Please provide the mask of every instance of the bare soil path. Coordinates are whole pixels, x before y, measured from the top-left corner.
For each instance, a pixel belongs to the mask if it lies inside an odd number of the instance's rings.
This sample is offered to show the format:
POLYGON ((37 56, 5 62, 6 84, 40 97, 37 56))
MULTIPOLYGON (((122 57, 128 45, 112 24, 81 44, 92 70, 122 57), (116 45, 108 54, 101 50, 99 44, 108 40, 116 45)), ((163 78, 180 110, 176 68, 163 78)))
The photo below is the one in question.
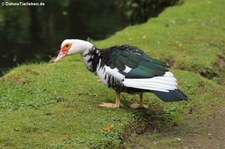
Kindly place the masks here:
POLYGON ((184 137, 186 148, 201 149, 225 149, 225 108, 224 108, 219 111, 212 117, 199 123, 199 125, 195 125, 187 137, 184 137))
POLYGON ((152 132, 147 133, 133 137, 128 148, 137 149, 225 149, 225 108, 219 110, 214 114, 206 119, 200 118, 198 120, 194 120, 190 121, 186 124, 181 126, 177 126, 173 128, 173 129, 166 132, 162 132, 158 136, 152 132))

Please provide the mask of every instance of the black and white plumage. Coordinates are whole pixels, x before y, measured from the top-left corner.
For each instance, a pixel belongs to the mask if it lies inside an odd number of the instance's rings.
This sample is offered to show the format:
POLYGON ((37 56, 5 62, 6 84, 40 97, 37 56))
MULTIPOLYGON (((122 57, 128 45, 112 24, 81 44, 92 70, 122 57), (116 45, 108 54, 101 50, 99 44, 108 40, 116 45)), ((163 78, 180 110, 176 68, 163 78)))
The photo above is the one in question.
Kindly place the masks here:
POLYGON ((177 81, 173 74, 169 71, 167 65, 162 62, 152 58, 147 55, 141 50, 136 47, 127 45, 117 46, 105 49, 100 50, 95 47, 90 43, 82 40, 78 40, 74 39, 68 40, 68 39, 63 42, 61 46, 61 50, 58 56, 55 61, 57 61, 63 57, 70 54, 81 53, 85 64, 88 69, 92 72, 97 74, 103 83, 116 91, 117 95, 115 104, 105 104, 105 106, 115 107, 119 107, 120 101, 120 92, 135 93, 140 95, 141 102, 141 106, 143 106, 142 100, 144 92, 149 92, 153 93, 157 96, 164 101, 175 101, 186 100, 187 96, 177 88, 177 81))

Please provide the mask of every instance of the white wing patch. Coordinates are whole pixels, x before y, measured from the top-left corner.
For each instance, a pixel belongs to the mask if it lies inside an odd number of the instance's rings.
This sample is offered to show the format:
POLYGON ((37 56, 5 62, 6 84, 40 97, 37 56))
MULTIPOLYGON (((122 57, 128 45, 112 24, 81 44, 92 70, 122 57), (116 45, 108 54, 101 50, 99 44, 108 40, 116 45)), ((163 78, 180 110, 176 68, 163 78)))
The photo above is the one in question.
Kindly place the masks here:
POLYGON ((126 73, 127 73, 131 71, 132 68, 131 68, 127 66, 125 66, 125 70, 122 71, 126 73))
POLYGON ((107 75, 111 75, 112 76, 116 79, 121 80, 123 80, 125 76, 118 72, 120 71, 116 68, 112 69, 111 68, 107 66, 103 67, 105 68, 105 72, 107 75))
POLYGON ((176 79, 172 73, 168 71, 163 76, 159 76, 151 78, 141 79, 124 79, 123 83, 126 87, 130 87, 140 89, 150 90, 154 91, 169 92, 169 90, 173 90, 177 89, 177 84, 176 79))

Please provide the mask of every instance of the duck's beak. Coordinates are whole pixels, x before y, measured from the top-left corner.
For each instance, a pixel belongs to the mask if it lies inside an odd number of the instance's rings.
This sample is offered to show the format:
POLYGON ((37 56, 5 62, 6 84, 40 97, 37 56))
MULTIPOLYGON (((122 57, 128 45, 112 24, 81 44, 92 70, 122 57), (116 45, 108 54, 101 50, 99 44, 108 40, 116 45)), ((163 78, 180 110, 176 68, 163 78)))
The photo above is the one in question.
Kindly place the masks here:
POLYGON ((60 51, 60 52, 57 57, 54 61, 55 62, 59 61, 61 59, 67 55, 67 52, 65 52, 61 50, 60 51))

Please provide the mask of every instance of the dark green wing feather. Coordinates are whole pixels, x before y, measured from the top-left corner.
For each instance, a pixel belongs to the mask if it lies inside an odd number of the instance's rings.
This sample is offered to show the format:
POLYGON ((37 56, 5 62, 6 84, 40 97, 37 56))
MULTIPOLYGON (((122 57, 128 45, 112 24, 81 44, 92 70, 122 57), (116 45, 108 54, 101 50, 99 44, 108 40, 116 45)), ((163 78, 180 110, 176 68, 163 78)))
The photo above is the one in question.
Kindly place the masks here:
POLYGON ((117 68, 121 74, 125 75, 125 78, 149 78, 157 76, 161 76, 165 74, 166 71, 168 71, 167 66, 166 64, 162 62, 152 58, 148 56, 141 50, 136 47, 132 46, 125 45, 121 46, 117 46, 109 48, 102 51, 102 58, 106 65, 108 66, 112 69, 117 68), (132 69, 128 72, 123 72, 126 68, 126 66, 132 69))
POLYGON ((168 92, 153 91, 154 94, 162 100, 166 102, 171 102, 184 100, 188 100, 187 94, 186 96, 182 91, 178 90, 180 89, 174 89, 176 90, 171 90, 168 92))

